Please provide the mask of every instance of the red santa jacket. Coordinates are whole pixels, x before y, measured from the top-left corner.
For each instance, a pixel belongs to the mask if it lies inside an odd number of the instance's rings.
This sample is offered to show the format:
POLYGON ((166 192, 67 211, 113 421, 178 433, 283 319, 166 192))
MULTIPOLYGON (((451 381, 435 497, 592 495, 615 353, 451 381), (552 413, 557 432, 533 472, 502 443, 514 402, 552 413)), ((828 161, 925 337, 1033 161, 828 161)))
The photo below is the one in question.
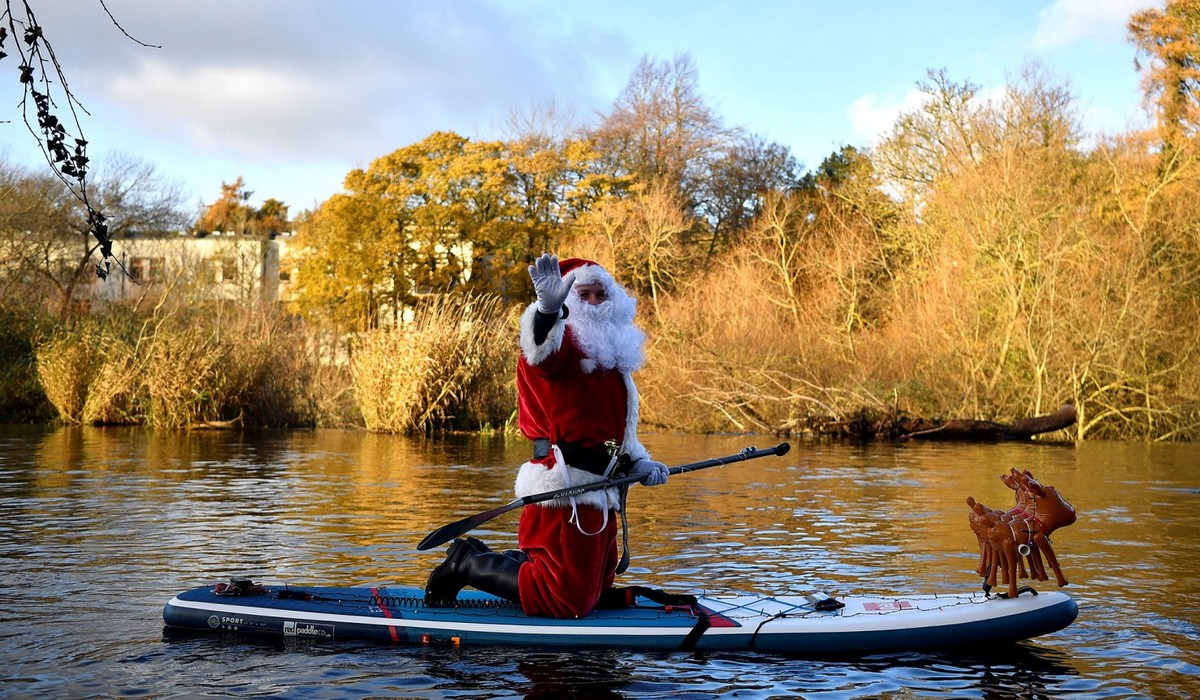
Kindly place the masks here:
MULTIPOLYGON (((520 319, 521 352, 517 370, 518 390, 518 424, 522 434, 531 439, 546 438, 553 444, 568 442, 601 449, 606 441, 616 440, 634 461, 649 455, 637 438, 638 394, 631 374, 613 369, 601 369, 581 351, 574 339, 569 322, 557 322, 541 346, 533 342, 533 319, 538 306, 532 303, 520 319)), ((515 487, 516 496, 520 497, 600 480, 600 476, 566 465, 556 464, 553 453, 549 458, 526 462, 518 472, 515 487)), ((576 497, 576 503, 606 508, 618 507, 616 492, 590 492, 576 497)), ((569 501, 547 501, 548 506, 569 506, 569 501)))

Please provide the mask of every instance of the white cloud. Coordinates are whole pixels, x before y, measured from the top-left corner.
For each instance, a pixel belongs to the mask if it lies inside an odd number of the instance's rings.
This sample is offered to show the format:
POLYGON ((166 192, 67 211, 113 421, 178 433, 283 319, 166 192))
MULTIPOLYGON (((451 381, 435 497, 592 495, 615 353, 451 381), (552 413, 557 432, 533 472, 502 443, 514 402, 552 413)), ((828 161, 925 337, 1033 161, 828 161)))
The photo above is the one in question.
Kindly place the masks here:
POLYGON ((1130 17, 1140 10, 1162 4, 1151 0, 1055 0, 1051 5, 1039 13, 1039 21, 1032 42, 1033 49, 1040 51, 1060 49, 1080 41, 1096 41, 1100 43, 1124 42, 1130 17))
MULTIPOLYGON (((874 93, 865 95, 855 100, 847 110, 856 137, 863 143, 870 146, 876 145, 890 134, 900 116, 920 109, 929 98, 927 94, 915 88, 910 90, 900 100, 894 96, 881 97, 874 93)), ((976 107, 999 104, 1006 98, 1007 90, 1006 85, 998 85, 988 88, 979 88, 971 103, 976 107)))
POLYGON ((114 76, 107 88, 110 96, 138 113, 151 129, 184 135, 205 150, 228 150, 249 157, 269 157, 303 146, 318 153, 332 147, 343 134, 338 124, 352 125, 354 118, 338 119, 336 113, 354 101, 347 84, 325 83, 274 68, 257 66, 231 67, 171 65, 157 61, 147 62, 134 71, 114 76))
POLYGON ((611 97, 598 91, 604 57, 616 50, 600 41, 604 36, 581 26, 565 31, 542 22, 536 15, 477 0, 457 2, 383 3, 368 0, 322 3, 315 0, 215 0, 179 5, 152 0, 110 0, 109 7, 131 34, 162 49, 145 48, 128 40, 89 3, 76 14, 61 9, 51 18, 65 63, 71 67, 72 86, 95 103, 109 101, 108 115, 119 105, 128 121, 148 137, 183 139, 207 152, 275 160, 289 156, 307 161, 324 158, 368 160, 424 138, 436 130, 454 130, 471 138, 499 138, 507 114, 552 98, 588 110, 611 97))
POLYGON ((874 145, 889 133, 900 115, 918 109, 926 98, 925 94, 915 88, 908 91, 902 98, 898 99, 894 96, 880 96, 874 92, 855 99, 847 110, 855 137, 865 144, 874 145))

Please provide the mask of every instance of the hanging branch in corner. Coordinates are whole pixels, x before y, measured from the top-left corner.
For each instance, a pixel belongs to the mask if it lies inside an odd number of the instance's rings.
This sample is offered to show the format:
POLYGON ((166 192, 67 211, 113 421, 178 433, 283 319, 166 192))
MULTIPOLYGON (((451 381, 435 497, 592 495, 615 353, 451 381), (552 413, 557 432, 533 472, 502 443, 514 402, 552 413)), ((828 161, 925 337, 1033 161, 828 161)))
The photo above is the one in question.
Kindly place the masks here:
MULTIPOLYGON (((95 265, 96 275, 103 280, 108 277, 114 259, 106 216, 89 201, 86 177, 89 165, 87 146, 79 120, 79 112, 89 114, 70 89, 64 72, 28 0, 21 0, 15 13, 13 0, 4 0, 4 12, 0 16, 0 62, 8 57, 7 49, 15 50, 23 96, 20 104, 23 121, 37 142, 53 172, 83 204, 87 212, 89 230, 97 242, 88 252, 100 251, 101 263, 95 265)), ((98 0, 109 17, 125 36, 143 46, 158 48, 133 39, 118 23, 102 0, 98 0)))

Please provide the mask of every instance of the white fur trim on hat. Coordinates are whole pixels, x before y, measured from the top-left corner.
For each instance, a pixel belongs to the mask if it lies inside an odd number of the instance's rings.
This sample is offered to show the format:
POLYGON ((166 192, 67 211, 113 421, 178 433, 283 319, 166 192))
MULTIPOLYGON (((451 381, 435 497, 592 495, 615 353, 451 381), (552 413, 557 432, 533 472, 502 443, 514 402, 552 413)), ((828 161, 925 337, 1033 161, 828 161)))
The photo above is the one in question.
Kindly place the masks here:
POLYGON ((590 264, 580 266, 574 270, 575 276, 573 283, 574 286, 589 284, 600 283, 605 289, 610 289, 615 285, 615 281, 611 274, 601 266, 594 264, 590 264))

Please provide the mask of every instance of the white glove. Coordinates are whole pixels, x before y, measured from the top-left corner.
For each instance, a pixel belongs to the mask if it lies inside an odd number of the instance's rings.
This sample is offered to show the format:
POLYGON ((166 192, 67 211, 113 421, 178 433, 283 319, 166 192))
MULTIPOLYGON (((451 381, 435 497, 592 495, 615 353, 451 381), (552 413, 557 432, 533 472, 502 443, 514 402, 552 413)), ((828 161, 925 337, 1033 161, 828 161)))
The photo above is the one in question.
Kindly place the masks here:
POLYGON ((645 475, 645 478, 640 481, 643 485, 650 486, 665 484, 668 480, 669 474, 668 468, 665 464, 646 458, 641 458, 633 464, 630 474, 635 475, 645 475))
POLYGON ((557 256, 545 253, 534 262, 528 269, 537 297, 538 311, 544 314, 557 315, 571 290, 575 275, 574 271, 565 278, 562 277, 557 256))

